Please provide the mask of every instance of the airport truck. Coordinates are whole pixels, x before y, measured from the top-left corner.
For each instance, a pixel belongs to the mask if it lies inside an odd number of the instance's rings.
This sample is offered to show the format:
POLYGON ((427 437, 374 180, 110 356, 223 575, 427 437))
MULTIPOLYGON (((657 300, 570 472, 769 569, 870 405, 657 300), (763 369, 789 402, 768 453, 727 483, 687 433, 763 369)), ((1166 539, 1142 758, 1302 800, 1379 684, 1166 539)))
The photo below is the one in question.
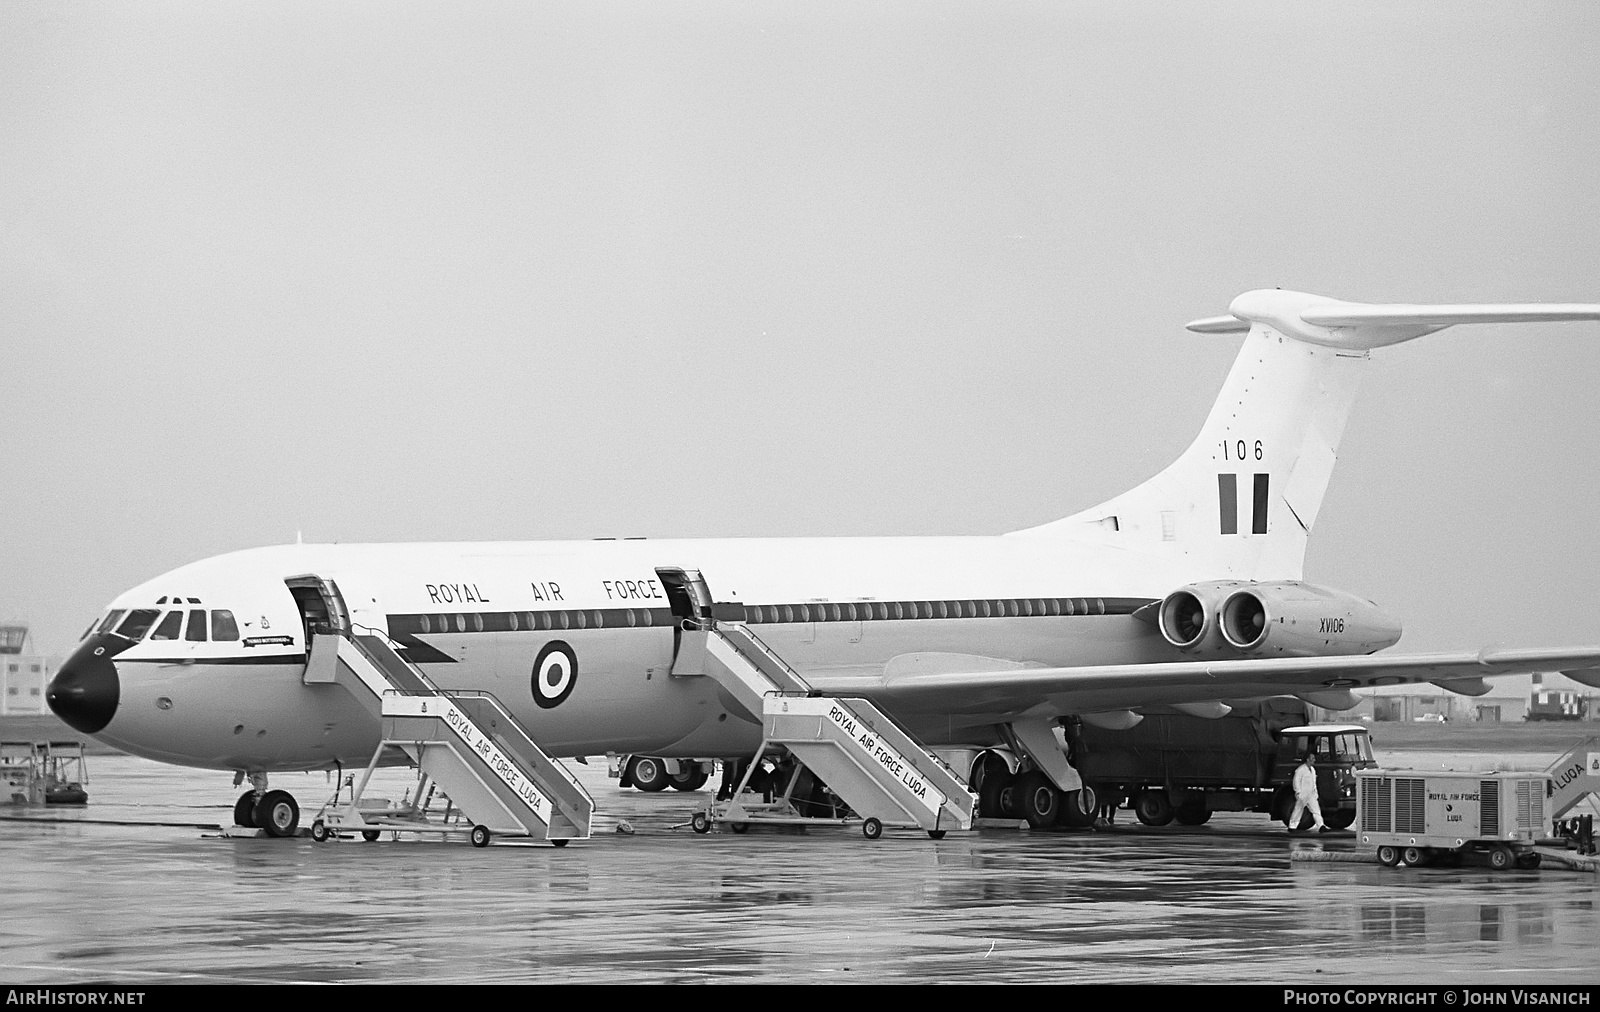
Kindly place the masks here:
POLYGON ((1457 865, 1469 855, 1485 860, 1492 869, 1537 868, 1541 860, 1533 846, 1549 834, 1548 801, 1554 794, 1554 779, 1547 773, 1519 772, 1456 772, 1368 769, 1357 772, 1360 817, 1358 831, 1361 844, 1374 846, 1380 863, 1389 866, 1457 865))
POLYGON ((1308 724, 1306 705, 1295 697, 1276 697, 1237 707, 1218 718, 1198 717, 1172 709, 1151 706, 1140 723, 1126 730, 1104 730, 1082 722, 1068 727, 1066 737, 1073 763, 1086 783, 1092 785, 1103 810, 1126 804, 1144 825, 1203 825, 1215 811, 1267 812, 1274 820, 1286 821, 1293 809, 1292 774, 1308 752, 1315 753, 1320 807, 1327 826, 1342 830, 1354 823, 1357 811, 1354 771, 1374 765, 1367 728, 1354 724, 1308 724))

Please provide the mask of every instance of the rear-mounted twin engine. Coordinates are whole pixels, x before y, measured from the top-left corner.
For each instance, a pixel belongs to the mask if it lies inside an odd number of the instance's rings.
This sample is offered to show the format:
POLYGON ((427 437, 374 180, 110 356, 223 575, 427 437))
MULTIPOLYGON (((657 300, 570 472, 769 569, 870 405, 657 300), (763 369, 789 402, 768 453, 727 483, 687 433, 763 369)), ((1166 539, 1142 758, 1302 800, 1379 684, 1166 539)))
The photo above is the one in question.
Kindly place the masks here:
POLYGON ((1165 640, 1182 651, 1203 655, 1302 656, 1369 654, 1398 642, 1402 626, 1368 601, 1341 592, 1298 582, 1247 583, 1236 581, 1216 581, 1188 586, 1170 594, 1160 605, 1158 625, 1165 640))

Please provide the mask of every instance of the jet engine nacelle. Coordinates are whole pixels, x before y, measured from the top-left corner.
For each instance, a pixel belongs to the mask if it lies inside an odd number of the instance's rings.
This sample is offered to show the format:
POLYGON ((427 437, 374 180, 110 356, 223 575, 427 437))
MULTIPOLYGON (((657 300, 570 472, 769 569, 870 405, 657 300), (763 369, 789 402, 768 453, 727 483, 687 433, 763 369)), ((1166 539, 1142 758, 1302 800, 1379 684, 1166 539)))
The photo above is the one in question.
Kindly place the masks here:
POLYGON ((1239 652, 1255 656, 1324 656, 1369 654, 1394 644, 1401 637, 1401 624, 1370 602, 1342 592, 1302 582, 1249 583, 1225 596, 1217 615, 1217 623, 1224 642, 1239 652))
POLYGON ((1187 586, 1171 593, 1160 604, 1157 624, 1163 637, 1172 645, 1185 652, 1205 657, 1228 655, 1234 652, 1221 637, 1218 616, 1223 603, 1232 594, 1252 584, 1242 581, 1212 581, 1187 586))
POLYGON ((1391 645, 1399 640, 1402 626, 1372 603, 1338 591, 1299 582, 1211 581, 1189 585, 1169 594, 1160 604, 1157 623, 1163 637, 1178 650, 1204 658, 1236 656, 1306 656, 1368 654, 1391 645))

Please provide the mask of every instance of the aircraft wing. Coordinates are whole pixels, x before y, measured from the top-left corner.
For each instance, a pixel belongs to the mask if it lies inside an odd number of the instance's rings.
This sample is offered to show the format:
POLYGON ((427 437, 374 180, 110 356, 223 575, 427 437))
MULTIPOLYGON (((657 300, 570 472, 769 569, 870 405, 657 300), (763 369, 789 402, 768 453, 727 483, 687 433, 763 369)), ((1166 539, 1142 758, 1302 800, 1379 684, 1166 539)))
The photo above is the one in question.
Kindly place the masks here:
POLYGON ((1478 652, 1196 661, 998 670, 949 670, 948 663, 918 664, 913 656, 890 664, 884 676, 866 684, 866 679, 816 680, 815 685, 832 696, 861 691, 897 710, 947 713, 952 716, 1057 715, 1129 709, 1145 705, 1247 698, 1279 694, 1295 694, 1338 710, 1355 704, 1347 693, 1354 688, 1428 681, 1464 695, 1482 695, 1490 690, 1484 677, 1542 671, 1563 671, 1585 683, 1600 685, 1600 646, 1548 648, 1487 648, 1478 652))

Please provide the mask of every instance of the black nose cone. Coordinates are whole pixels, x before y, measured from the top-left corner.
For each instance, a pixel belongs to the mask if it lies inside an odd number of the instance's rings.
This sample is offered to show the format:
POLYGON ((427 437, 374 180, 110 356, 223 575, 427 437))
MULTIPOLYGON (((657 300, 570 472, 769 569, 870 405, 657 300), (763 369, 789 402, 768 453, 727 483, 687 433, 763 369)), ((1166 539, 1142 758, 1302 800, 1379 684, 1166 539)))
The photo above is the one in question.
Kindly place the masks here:
POLYGON ((116 636, 95 635, 81 644, 51 679, 46 694, 48 705, 63 721, 78 731, 89 734, 102 730, 112 719, 120 699, 120 684, 112 658, 129 644, 116 636))

